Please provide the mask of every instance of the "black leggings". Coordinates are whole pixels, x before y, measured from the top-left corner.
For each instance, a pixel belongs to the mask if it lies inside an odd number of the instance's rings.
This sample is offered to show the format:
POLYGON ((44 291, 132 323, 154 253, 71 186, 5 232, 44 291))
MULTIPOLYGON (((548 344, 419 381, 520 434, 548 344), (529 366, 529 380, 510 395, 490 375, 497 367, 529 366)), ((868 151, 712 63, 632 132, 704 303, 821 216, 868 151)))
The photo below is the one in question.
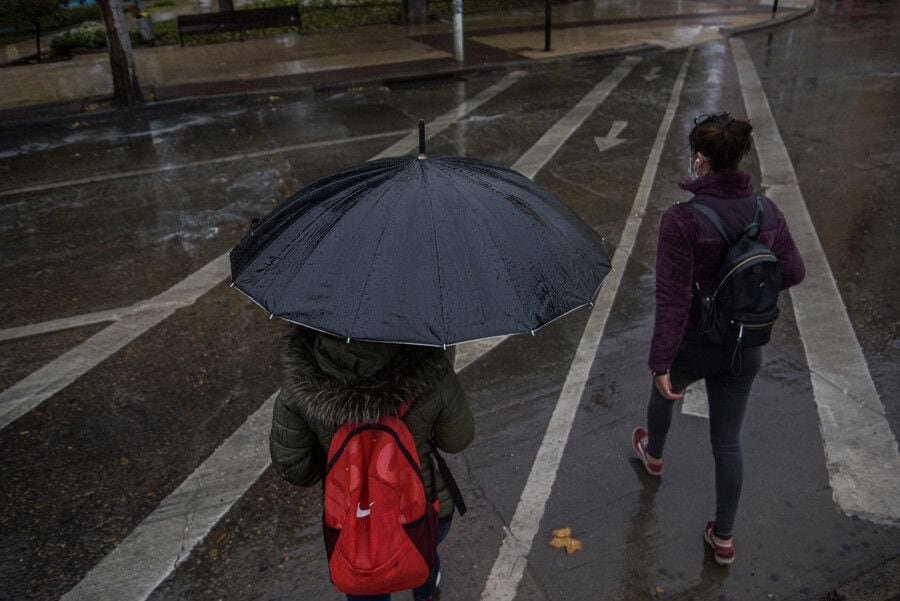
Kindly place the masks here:
MULTIPOLYGON (((742 485, 743 471, 741 448, 741 428, 752 383, 761 365, 761 348, 742 349, 740 358, 741 370, 738 376, 732 375, 732 349, 708 343, 692 331, 687 331, 671 369, 672 390, 682 392, 690 384, 701 379, 705 380, 709 403, 710 438, 715 462, 716 504, 715 535, 723 537, 731 536, 742 485)), ((674 402, 663 397, 653 386, 648 408, 648 452, 655 457, 662 458, 666 436, 670 427, 674 402)))

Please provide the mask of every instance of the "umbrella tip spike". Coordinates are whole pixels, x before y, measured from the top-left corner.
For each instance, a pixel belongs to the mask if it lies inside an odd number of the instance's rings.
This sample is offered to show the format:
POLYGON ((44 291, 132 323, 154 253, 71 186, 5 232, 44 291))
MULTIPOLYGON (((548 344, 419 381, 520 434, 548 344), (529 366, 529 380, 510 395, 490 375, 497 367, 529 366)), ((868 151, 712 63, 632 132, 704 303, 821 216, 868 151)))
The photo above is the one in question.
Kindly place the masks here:
POLYGON ((531 335, 534 336, 535 336, 535 331, 533 330, 531 330, 531 335))
POLYGON ((270 317, 269 318, 270 320, 273 319, 274 315, 275 314, 270 313, 270 317))
POLYGON ((234 288, 235 284, 236 283, 232 281, 230 284, 230 287, 233 288, 234 288))
POLYGON ((419 152, 418 159, 422 160, 426 158, 425 143, 425 121, 421 118, 418 125, 419 139, 419 152))
POLYGON ((348 345, 351 341, 350 337, 347 337, 346 339, 346 343, 348 343, 348 345))

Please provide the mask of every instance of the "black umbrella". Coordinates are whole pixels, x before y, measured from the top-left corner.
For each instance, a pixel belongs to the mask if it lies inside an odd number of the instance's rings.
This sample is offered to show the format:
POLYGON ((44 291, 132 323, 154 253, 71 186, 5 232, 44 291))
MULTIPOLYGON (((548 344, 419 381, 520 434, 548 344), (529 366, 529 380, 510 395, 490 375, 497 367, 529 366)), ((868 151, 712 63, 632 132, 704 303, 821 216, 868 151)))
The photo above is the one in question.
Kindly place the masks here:
POLYGON ((420 123, 420 156, 375 160, 324 178, 301 190, 255 225, 230 253, 232 283, 275 317, 348 339, 444 346, 500 335, 531 332, 554 319, 592 302, 610 266, 600 237, 557 198, 517 172, 469 158, 444 156, 424 157, 424 130, 420 123))

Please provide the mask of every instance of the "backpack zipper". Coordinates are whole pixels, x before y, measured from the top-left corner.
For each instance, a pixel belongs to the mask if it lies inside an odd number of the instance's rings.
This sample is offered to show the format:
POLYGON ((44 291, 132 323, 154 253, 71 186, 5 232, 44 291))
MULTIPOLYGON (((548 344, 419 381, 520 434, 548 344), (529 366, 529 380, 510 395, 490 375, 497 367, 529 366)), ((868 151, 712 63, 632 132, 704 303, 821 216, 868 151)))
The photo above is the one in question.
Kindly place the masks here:
POLYGON ((748 263, 758 259, 771 258, 777 260, 777 257, 773 254, 766 253, 768 254, 760 254, 751 256, 733 267, 721 280, 715 291, 714 296, 718 293, 728 278, 736 271, 748 263))
POLYGON ((750 324, 739 322, 732 320, 731 323, 739 327, 742 334, 743 328, 751 329, 768 327, 774 325, 775 320, 768 322, 760 324, 750 324))

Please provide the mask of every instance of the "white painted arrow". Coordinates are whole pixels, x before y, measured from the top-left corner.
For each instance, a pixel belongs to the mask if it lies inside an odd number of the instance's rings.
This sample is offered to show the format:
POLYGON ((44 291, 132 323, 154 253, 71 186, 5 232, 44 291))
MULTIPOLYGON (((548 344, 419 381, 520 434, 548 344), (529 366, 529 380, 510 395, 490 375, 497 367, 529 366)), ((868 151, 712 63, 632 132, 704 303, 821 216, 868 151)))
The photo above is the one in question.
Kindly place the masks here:
POLYGON ((661 66, 653 66, 648 73, 642 76, 647 82, 652 81, 660 77, 661 66))
POLYGON ((627 121, 614 121, 608 134, 604 137, 595 137, 595 141, 598 147, 601 152, 608 150, 620 144, 626 140, 620 139, 616 136, 624 130, 627 125, 627 121))

